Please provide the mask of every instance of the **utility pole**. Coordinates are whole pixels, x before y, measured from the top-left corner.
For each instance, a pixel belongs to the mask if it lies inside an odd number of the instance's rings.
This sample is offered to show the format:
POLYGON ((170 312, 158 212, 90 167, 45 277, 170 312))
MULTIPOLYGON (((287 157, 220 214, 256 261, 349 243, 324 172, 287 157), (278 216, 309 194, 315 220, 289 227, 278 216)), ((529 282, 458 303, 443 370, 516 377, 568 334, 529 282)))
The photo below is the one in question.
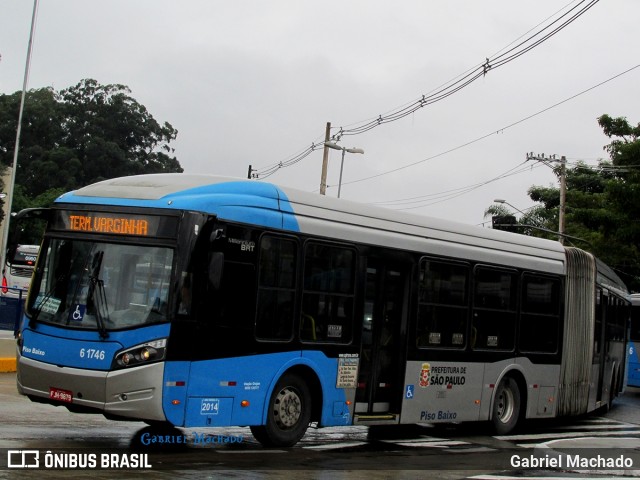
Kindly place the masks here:
POLYGON ((326 184, 328 164, 329 148, 327 145, 330 139, 330 135, 331 123, 327 122, 326 126, 325 139, 323 153, 323 159, 321 176, 320 189, 320 195, 326 195, 326 184))
POLYGON ((34 0, 31 22, 31 26, 28 44, 23 85, 17 123, 16 137, 9 184, 5 185, 6 189, 6 198, 5 203, 7 214, 2 222, 4 227, 0 254, 2 261, 2 271, 4 276, 6 265, 6 257, 8 245, 9 227, 14 193, 20 143, 24 107, 27 90, 28 82, 35 31, 38 6, 38 0, 34 0))
POLYGON ((534 160, 543 163, 551 168, 553 168, 550 163, 561 163, 560 174, 560 199, 558 224, 559 242, 564 245, 565 233, 565 220, 566 198, 566 156, 561 156, 559 161, 554 154, 547 158, 544 154, 535 155, 533 152, 526 154, 527 160, 534 160))
POLYGON ((342 153, 342 157, 341 164, 339 181, 337 198, 340 198, 344 160, 346 152, 351 153, 355 153, 364 154, 364 150, 360 148, 349 148, 343 147, 333 142, 325 141, 324 145, 326 149, 328 147, 336 150, 340 150, 342 153))
POLYGON ((560 185, 560 194, 559 217, 559 232, 561 235, 559 238, 559 242, 564 245, 565 221, 566 193, 566 157, 562 155, 560 162, 561 162, 560 185))

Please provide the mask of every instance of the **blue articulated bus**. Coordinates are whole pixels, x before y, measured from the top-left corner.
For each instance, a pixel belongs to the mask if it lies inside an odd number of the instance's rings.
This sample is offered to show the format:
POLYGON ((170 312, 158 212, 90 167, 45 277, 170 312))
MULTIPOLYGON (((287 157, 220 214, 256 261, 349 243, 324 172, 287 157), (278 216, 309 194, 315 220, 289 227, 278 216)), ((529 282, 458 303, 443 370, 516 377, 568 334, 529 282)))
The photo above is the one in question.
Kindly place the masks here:
POLYGON ((633 387, 640 387, 640 358, 638 349, 640 346, 640 294, 631 294, 631 315, 628 348, 627 385, 633 387))
POLYGON ((523 419, 578 415, 609 405, 624 384, 627 290, 615 273, 588 253, 546 240, 386 210, 260 182, 181 174, 160 174, 111 179, 60 196, 48 211, 48 222, 33 278, 18 341, 18 391, 34 401, 66 406, 71 411, 187 428, 247 426, 263 445, 294 446, 310 426, 332 426, 487 421, 500 433, 510 433, 523 419))

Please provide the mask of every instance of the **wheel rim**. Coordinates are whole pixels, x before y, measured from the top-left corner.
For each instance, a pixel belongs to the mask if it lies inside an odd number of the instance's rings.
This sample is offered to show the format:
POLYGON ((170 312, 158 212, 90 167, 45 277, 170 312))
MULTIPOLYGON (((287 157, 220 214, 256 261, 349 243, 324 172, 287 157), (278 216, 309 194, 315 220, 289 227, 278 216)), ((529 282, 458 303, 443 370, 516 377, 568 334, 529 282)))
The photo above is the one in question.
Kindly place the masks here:
POLYGON ((500 393, 497 399, 496 410, 497 416, 501 423, 508 423, 513 416, 514 412, 514 395, 512 390, 507 386, 505 386, 500 393))
POLYGON ((295 426, 300 419, 302 414, 302 401, 296 390, 290 387, 284 387, 278 394, 274 402, 274 417, 277 425, 281 428, 291 428, 295 426))

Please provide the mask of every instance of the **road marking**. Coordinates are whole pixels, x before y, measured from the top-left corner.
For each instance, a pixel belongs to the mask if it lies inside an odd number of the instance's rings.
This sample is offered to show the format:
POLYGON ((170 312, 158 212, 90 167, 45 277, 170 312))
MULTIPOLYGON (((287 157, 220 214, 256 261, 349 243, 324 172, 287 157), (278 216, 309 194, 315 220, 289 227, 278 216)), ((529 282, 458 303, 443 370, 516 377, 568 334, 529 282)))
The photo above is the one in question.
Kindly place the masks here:
MULTIPOLYGON (((477 480, 564 480, 575 479, 576 477, 545 476, 526 476, 517 475, 519 476, 507 475, 480 475, 468 477, 466 478, 477 480)), ((588 476, 589 480, 611 480, 611 477, 594 477, 588 476)))
POLYGON ((360 442, 349 442, 335 443, 327 445, 320 445, 304 446, 303 448, 307 449, 320 450, 332 450, 352 447, 366 445, 371 442, 358 441, 360 442))
POLYGON ((601 418, 588 419, 580 423, 557 427, 553 427, 548 430, 555 430, 555 432, 544 432, 533 434, 522 434, 495 436, 493 437, 499 440, 510 441, 523 441, 543 439, 564 438, 568 436, 576 437, 591 436, 595 435, 599 436, 640 435, 640 429, 638 425, 601 418), (593 430, 605 430, 602 432, 598 432, 593 430), (589 430, 586 432, 579 430, 589 430))
POLYGON ((434 448, 447 448, 451 446, 472 445, 468 442, 458 441, 432 441, 426 440, 422 442, 411 441, 407 442, 399 441, 384 441, 388 443, 401 446, 409 447, 434 448))
POLYGON ((252 449, 248 450, 218 449, 213 450, 217 453, 228 454, 262 454, 285 453, 289 453, 288 451, 282 450, 257 450, 259 449, 254 450, 252 449))
POLYGON ((398 442, 411 443, 425 443, 446 442, 451 440, 445 438, 431 437, 419 437, 417 438, 393 439, 381 439, 377 441, 388 443, 394 443, 398 442))
POLYGON ((549 428, 549 430, 590 430, 594 430, 603 429, 601 430, 610 429, 627 429, 631 428, 638 429, 638 425, 619 423, 621 424, 601 424, 583 425, 575 425, 563 427, 564 426, 557 426, 549 428))
POLYGON ((571 438, 575 438, 597 436, 601 437, 614 436, 633 436, 633 433, 640 435, 640 431, 633 432, 627 431, 601 432, 584 432, 566 431, 568 432, 554 433, 531 434, 507 436, 493 437, 499 440, 511 441, 515 442, 520 441, 528 441, 526 440, 534 441, 548 439, 571 438))

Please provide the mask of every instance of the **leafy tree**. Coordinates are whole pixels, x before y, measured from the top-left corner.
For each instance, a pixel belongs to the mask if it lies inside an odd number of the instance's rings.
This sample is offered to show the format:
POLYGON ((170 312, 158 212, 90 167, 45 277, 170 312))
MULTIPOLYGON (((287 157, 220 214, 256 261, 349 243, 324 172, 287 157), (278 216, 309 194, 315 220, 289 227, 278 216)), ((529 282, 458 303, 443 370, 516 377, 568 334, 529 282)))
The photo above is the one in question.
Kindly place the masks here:
POLYGON ((626 273, 624 278, 633 290, 640 291, 640 124, 633 126, 623 117, 612 118, 608 115, 602 115, 598 120, 599 124, 607 136, 613 139, 611 143, 604 147, 610 156, 612 163, 616 168, 616 175, 619 180, 608 185, 607 191, 609 203, 608 208, 611 212, 610 222, 606 225, 608 236, 612 241, 607 250, 611 254, 616 256, 617 262, 613 264, 621 271, 626 273))
MULTIPOLYGON (((640 124, 634 127, 624 118, 613 118, 604 114, 598 120, 604 132, 613 141, 603 148, 610 154, 610 161, 601 161, 596 169, 581 162, 566 171, 565 233, 570 236, 566 240, 592 253, 614 268, 633 291, 640 291, 640 215, 640 124)), ((532 186, 528 192, 531 199, 539 204, 518 221, 522 224, 529 223, 553 232, 557 231, 560 196, 559 187, 532 186)), ((556 239, 555 234, 534 229, 527 231, 523 229, 522 233, 556 239)), ((553 170, 559 177, 560 166, 553 170)), ((491 213, 488 208, 486 215, 491 213)))
MULTIPOLYGON (((183 172, 170 144, 177 137, 177 132, 169 123, 159 124, 143 105, 130 96, 130 88, 120 84, 102 85, 92 79, 84 79, 76 85, 57 92, 53 88, 30 89, 25 99, 14 199, 14 209, 37 206, 57 197, 61 192, 75 189, 94 182, 110 178, 145 173, 183 172)), ((0 165, 12 166, 21 91, 10 95, 0 95, 0 165)))
MULTIPOLYGON (((566 169, 565 233, 569 236, 565 240, 572 242, 583 248, 600 244, 611 230, 613 217, 608 207, 608 197, 607 190, 609 186, 621 180, 615 174, 609 162, 601 162, 597 168, 590 167, 580 161, 575 167, 566 169)), ((558 187, 546 187, 534 186, 529 189, 528 193, 531 199, 542 204, 537 212, 543 225, 550 230, 557 231, 560 202, 560 193, 558 187)), ((553 170, 560 176, 560 166, 553 170)))
POLYGON ((487 208, 484 213, 485 218, 491 217, 493 220, 497 220, 498 225, 493 227, 495 228, 531 236, 550 238, 552 230, 546 226, 549 222, 545 215, 546 211, 543 207, 537 206, 526 211, 522 212, 522 216, 518 219, 515 218, 514 212, 503 204, 494 204, 487 208))

